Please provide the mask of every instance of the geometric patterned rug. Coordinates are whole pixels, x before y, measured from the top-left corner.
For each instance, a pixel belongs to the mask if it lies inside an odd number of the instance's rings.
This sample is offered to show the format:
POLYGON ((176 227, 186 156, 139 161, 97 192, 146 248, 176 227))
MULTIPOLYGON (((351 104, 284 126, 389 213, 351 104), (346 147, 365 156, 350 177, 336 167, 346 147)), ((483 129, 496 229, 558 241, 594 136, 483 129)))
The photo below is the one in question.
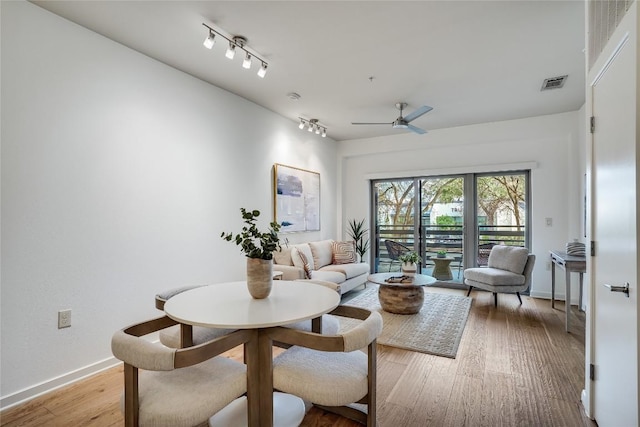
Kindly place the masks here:
MULTIPOLYGON (((377 341, 380 344, 444 357, 455 358, 470 309, 472 301, 470 297, 449 294, 431 293, 425 286, 425 301, 419 313, 411 315, 402 315, 385 312, 380 306, 378 298, 378 286, 368 282, 367 288, 351 299, 342 304, 356 306, 379 312, 383 319, 383 330, 377 341)), ((350 328, 356 320, 340 318, 341 328, 350 328)))

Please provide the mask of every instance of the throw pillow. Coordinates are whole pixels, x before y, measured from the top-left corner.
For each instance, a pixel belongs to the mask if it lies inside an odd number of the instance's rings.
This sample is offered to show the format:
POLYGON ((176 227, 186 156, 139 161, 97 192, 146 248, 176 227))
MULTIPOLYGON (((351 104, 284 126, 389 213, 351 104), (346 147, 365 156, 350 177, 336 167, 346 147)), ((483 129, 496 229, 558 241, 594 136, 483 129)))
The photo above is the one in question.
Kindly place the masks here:
POLYGON ((299 250, 298 255, 301 259, 303 263, 303 267, 305 274, 305 278, 307 279, 311 279, 311 271, 307 258, 303 252, 299 250))
POLYGON ((292 253, 292 248, 288 247, 281 247, 280 251, 274 251, 273 256, 275 264, 293 266, 292 253))
POLYGON ((312 270, 318 270, 323 267, 331 264, 333 256, 332 253, 332 246, 333 240, 328 239, 328 240, 317 241, 308 243, 311 253, 313 266, 312 270))
POLYGON ((357 259, 355 249, 355 241, 332 241, 333 264, 346 264, 353 263, 357 262, 357 259))

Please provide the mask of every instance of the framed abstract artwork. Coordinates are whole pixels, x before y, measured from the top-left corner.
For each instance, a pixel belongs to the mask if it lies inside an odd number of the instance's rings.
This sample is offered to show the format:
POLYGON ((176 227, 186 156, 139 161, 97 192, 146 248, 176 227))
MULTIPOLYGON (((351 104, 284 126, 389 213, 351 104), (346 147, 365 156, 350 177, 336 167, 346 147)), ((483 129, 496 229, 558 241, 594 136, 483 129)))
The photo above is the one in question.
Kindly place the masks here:
POLYGON ((295 232, 316 231, 320 230, 320 173, 280 164, 274 164, 274 220, 281 225, 281 232, 295 232))

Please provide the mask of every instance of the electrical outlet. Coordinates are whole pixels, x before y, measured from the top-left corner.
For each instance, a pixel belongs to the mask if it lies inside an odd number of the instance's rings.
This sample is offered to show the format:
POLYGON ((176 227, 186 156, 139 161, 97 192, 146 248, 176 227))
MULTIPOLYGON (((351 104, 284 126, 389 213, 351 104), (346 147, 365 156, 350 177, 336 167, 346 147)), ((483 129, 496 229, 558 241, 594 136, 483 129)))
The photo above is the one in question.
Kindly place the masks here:
POLYGON ((58 329, 66 328, 71 326, 71 309, 66 309, 68 310, 60 310, 58 313, 58 329))

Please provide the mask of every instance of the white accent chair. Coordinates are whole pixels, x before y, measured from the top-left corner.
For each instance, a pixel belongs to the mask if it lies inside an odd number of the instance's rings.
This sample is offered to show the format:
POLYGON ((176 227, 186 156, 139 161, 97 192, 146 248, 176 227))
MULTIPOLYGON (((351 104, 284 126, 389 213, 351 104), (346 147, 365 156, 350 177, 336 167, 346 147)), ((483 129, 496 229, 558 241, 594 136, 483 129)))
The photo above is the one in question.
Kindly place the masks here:
POLYGON ((371 427, 376 425, 376 340, 382 330, 383 322, 379 313, 360 308, 345 306, 339 306, 330 314, 363 320, 347 331, 330 336, 280 327, 269 329, 269 336, 274 341, 293 345, 274 359, 273 372, 274 389, 297 396, 323 409, 357 421, 371 427), (354 403, 366 405, 366 410, 359 409, 354 403))
POLYGON ((124 391, 121 403, 127 427, 147 426, 162 427, 192 426, 207 423, 210 417, 244 394, 247 390, 246 365, 224 357, 215 357, 222 353, 255 338, 255 331, 249 330, 237 331, 203 344, 185 349, 174 349, 148 340, 142 337, 177 323, 166 316, 130 326, 113 334, 111 345, 114 356, 124 362, 124 391))
POLYGON ((483 267, 471 268, 464 270, 464 283, 469 286, 468 297, 474 287, 493 292, 496 308, 498 303, 497 293, 511 293, 515 292, 521 304, 522 302, 520 292, 527 290, 531 283, 532 272, 535 262, 535 255, 529 254, 528 248, 502 245, 497 245, 492 247, 488 260, 488 267, 483 267))

